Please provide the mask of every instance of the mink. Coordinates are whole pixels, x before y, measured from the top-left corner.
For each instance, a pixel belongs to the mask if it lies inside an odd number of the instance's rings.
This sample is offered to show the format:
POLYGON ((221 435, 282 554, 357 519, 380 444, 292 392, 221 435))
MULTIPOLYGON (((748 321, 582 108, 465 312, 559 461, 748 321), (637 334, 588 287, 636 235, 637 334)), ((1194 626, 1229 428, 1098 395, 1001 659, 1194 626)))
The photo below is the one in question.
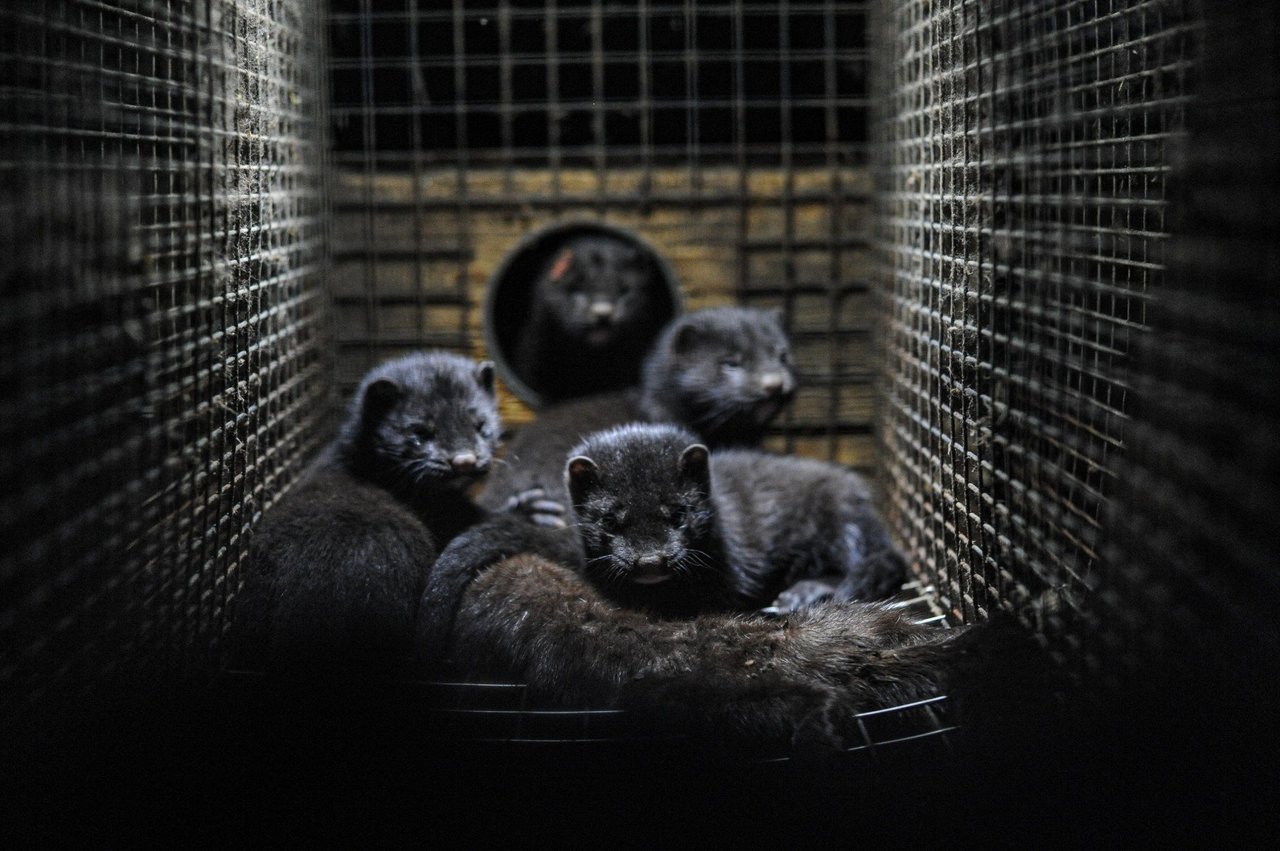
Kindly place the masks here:
MULTIPOLYGON (((450 539, 488 514, 468 497, 467 490, 491 466, 500 428, 492 365, 443 352, 425 352, 386 362, 364 377, 338 433, 289 492, 268 511, 254 534, 232 632, 232 660, 235 665, 321 673, 379 674, 400 671, 411 661, 414 617, 429 567, 450 539)), ((555 512, 557 507, 528 494, 520 509, 555 512)))
POLYGON ((642 723, 699 733, 711 739, 765 741, 840 749, 864 742, 857 713, 949 695, 963 724, 999 733, 1007 723, 1008 708, 1046 697, 1045 663, 1033 641, 1010 619, 951 629, 914 622, 904 607, 887 602, 832 602, 768 616, 760 613, 711 611, 682 618, 662 617, 650 609, 625 607, 583 576, 574 528, 535 527, 510 515, 496 515, 456 537, 437 559, 418 610, 418 660, 423 673, 512 678, 526 685, 532 697, 569 707, 624 708, 642 723))
POLYGON ((782 311, 720 306, 695 312, 669 324, 646 359, 639 399, 640 420, 657 423, 664 422, 678 424, 694 431, 709 447, 756 446, 762 441, 767 427, 794 397, 797 384, 782 311))
MULTIPOLYGON (((692 724, 715 736, 814 743, 822 747, 846 747, 858 740, 856 713, 933 697, 945 692, 966 651, 967 631, 915 624, 903 610, 883 603, 835 603, 778 616, 709 613, 682 620, 657 619, 645 612, 616 606, 572 569, 549 555, 527 552, 505 559, 501 547, 487 547, 488 533, 479 526, 460 537, 442 555, 436 567, 466 576, 429 647, 436 659, 473 674, 513 677, 526 684, 535 697, 569 706, 629 708, 658 724, 692 724)), ((420 607, 420 620, 433 620, 443 597, 420 607)))
POLYGON ((839 465, 748 450, 709 451, 692 433, 673 426, 632 424, 592 434, 571 451, 566 472, 572 510, 583 547, 582 574, 608 598, 621 605, 665 616, 684 617, 708 611, 740 611, 766 607, 772 612, 795 610, 826 600, 874 600, 892 595, 905 579, 906 562, 875 511, 867 485, 857 474, 839 465))
POLYGON ((513 370, 547 402, 594 394, 632 385, 638 381, 642 359, 661 326, 653 260, 643 248, 627 241, 603 235, 579 235, 568 240, 545 262, 535 280, 528 322, 519 329, 514 347, 513 370))
POLYGON ((567 402, 544 410, 535 422, 522 428, 507 448, 506 465, 496 470, 479 499, 490 508, 502 505, 512 495, 535 487, 544 488, 552 499, 566 499, 563 482, 564 464, 568 451, 588 433, 633 421, 670 422, 692 429, 708 447, 757 446, 769 424, 795 395, 796 383, 789 343, 778 311, 735 307, 702 309, 669 322, 645 360, 642 385, 626 391, 567 402))

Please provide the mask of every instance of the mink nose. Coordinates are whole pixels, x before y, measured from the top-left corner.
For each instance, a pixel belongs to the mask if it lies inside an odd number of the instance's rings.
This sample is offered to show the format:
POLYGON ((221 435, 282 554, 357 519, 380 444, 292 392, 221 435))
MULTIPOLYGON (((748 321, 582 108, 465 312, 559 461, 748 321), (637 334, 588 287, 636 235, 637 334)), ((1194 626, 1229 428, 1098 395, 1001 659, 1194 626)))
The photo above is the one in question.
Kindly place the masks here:
POLYGON ((594 302, 591 306, 591 313, 593 318, 598 322, 603 323, 611 319, 615 311, 614 304, 607 302, 594 302))
POLYGON ((654 553, 639 557, 636 561, 636 567, 645 570, 656 570, 664 567, 666 563, 665 555, 654 553))
POLYGON ((785 376, 779 372, 770 372, 761 376, 760 381, 760 385, 763 391, 771 395, 775 395, 783 392, 786 383, 785 376))
POLYGON ((475 470, 478 465, 478 460, 475 454, 470 452, 464 452, 453 455, 450 462, 451 467, 454 471, 463 472, 469 472, 475 470))

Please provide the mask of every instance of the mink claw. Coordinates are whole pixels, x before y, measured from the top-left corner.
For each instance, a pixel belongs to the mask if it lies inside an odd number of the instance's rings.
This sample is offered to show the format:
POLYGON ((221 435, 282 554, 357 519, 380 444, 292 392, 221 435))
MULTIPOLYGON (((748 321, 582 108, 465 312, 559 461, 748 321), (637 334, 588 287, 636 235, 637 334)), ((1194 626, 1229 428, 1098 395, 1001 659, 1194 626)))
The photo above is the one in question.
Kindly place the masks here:
POLYGON ((512 495, 506 503, 507 511, 521 514, 527 520, 535 525, 551 528, 563 528, 567 525, 563 516, 567 511, 560 502, 547 498, 546 490, 538 485, 512 495))
POLYGON ((508 498, 504 506, 505 511, 516 511, 525 510, 526 506, 535 501, 540 500, 546 496, 546 490, 540 486, 534 486, 534 487, 514 493, 508 498))
POLYGON ((543 514, 564 515, 566 510, 562 504, 552 500, 547 499, 533 502, 529 506, 533 513, 538 514, 543 514))
POLYGON ((834 595, 834 588, 831 582, 820 579, 798 581, 778 595, 768 609, 781 613, 796 611, 826 602, 832 599, 834 595))
POLYGON ((538 512, 527 515, 527 519, 533 524, 541 527, 558 529, 566 527, 566 523, 563 517, 556 514, 538 512))

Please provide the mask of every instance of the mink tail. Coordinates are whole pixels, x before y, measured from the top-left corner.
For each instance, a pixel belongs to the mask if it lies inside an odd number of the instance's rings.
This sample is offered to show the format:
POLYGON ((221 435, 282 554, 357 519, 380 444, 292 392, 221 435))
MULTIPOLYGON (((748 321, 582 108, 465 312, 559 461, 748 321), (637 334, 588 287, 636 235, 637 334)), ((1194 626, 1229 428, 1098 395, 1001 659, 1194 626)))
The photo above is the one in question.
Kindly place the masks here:
POLYGON ((732 738, 788 741, 840 749, 858 741, 856 713, 934 697, 965 683, 987 655, 992 633, 984 628, 938 629, 915 624, 904 611, 884 604, 832 603, 773 619, 754 615, 705 615, 688 621, 663 621, 607 603, 570 570, 539 556, 523 553, 484 571, 463 593, 453 625, 453 659, 464 666, 520 677, 539 696, 573 705, 626 707, 645 717, 675 719, 732 738))
POLYGON ((464 590, 480 571, 518 553, 538 554, 559 563, 577 563, 582 557, 577 531, 572 528, 554 528, 535 525, 518 512, 494 515, 458 536, 443 550, 431 568, 418 608, 415 630, 416 662, 421 673, 434 671, 445 663, 451 641, 455 618, 464 590))

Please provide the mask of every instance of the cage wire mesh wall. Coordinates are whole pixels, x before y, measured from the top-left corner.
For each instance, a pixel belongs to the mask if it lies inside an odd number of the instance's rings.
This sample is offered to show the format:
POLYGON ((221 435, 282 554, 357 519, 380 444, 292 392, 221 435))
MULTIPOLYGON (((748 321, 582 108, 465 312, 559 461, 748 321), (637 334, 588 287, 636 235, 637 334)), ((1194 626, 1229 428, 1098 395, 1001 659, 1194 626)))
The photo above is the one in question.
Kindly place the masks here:
MULTIPOLYGON (((1207 7, 1188 0, 1085 0, 1014 2, 452 2, 336 0, 326 9, 289 0, 60 2, 0 11, 1 388, 4 491, 0 496, 0 674, 6 713, 38 705, 50 685, 147 665, 188 672, 210 666, 238 584, 236 569, 252 526, 316 446, 332 351, 344 394, 370 364, 405 350, 435 345, 482 355, 480 306, 486 279, 525 232, 550 222, 598 219, 637 231, 670 260, 691 308, 728 302, 784 307, 804 389, 770 445, 883 472, 890 519, 921 573, 961 621, 1004 609, 1050 612, 1038 622, 1058 652, 1119 676, 1170 651, 1225 671, 1233 647, 1265 671, 1275 579, 1267 567, 1275 489, 1274 352, 1274 154, 1264 145, 1276 118, 1275 20, 1260 2, 1207 7), (324 179, 330 131, 334 172, 324 179)), ((532 414, 506 394, 506 420, 517 427, 532 414)))
POLYGON ((1275 284, 1280 262, 1280 228, 1271 212, 1280 177, 1272 144, 1280 123, 1280 26, 1267 3, 1250 2, 1206 14, 1204 58, 1198 69, 1201 93, 1189 106, 1187 141, 1175 161, 1176 191, 1172 199, 1175 240, 1168 255, 1169 271, 1151 310, 1151 331, 1139 342, 1134 386, 1136 415, 1109 519, 1105 622, 1089 624, 1091 637, 1105 643, 1107 655, 1129 654, 1127 669, 1154 655, 1198 661, 1212 656, 1216 676, 1261 676, 1276 666, 1280 637, 1271 612, 1280 592, 1273 551, 1277 525, 1273 510, 1280 485, 1280 419, 1276 411, 1277 341, 1280 336, 1280 298, 1275 284))
POLYGON ((1170 205, 1174 239, 1167 255, 1169 269, 1150 311, 1150 330, 1136 345, 1132 427, 1108 517, 1106 577, 1080 631, 1107 691, 1122 694, 1139 730, 1159 719, 1149 753, 1160 754, 1165 741, 1188 743, 1149 770, 1192 780, 1189 809, 1211 801, 1240 846, 1268 844, 1278 828, 1274 807, 1280 739, 1274 731, 1275 683, 1280 680, 1280 632, 1273 615, 1280 596, 1275 554, 1277 524, 1274 508, 1280 498, 1280 420, 1275 389, 1280 369, 1275 346, 1280 337, 1280 228, 1272 212, 1280 183, 1274 141, 1280 129, 1280 28, 1273 4, 1254 1, 1206 7, 1197 96, 1188 106, 1186 144, 1173 159, 1176 182, 1170 205), (1171 700, 1186 708, 1169 713, 1171 700))
POLYGON ((1274 342, 1280 329, 1275 294, 1277 234, 1270 208, 1276 185, 1277 25, 1271 5, 1169 2, 881 3, 875 32, 877 129, 876 236, 879 286, 886 295, 884 391, 878 417, 892 521, 949 608, 964 620, 1008 608, 1037 630, 1083 685, 1094 712, 1075 727, 1074 760, 1099 760, 1087 784, 1121 781, 1163 803, 1163 829, 1207 827, 1254 840, 1269 835, 1277 744, 1270 720, 1280 638, 1275 626, 1274 505, 1277 492, 1274 342))
POLYGON ((0 498, 0 689, 5 719, 31 705, 47 712, 46 690, 139 671, 210 671, 238 579, 237 570, 252 523, 290 481, 315 442, 317 405, 326 395, 322 290, 323 28, 312 4, 279 0, 102 3, 55 0, 41 4, 6 4, 0 14, 0 358, 4 491, 0 498))
MULTIPOLYGON (((1191 2, 1070 2, 882 3, 879 21, 877 240, 888 304, 883 331, 888 373, 880 421, 893 521, 924 572, 935 579, 948 607, 965 619, 1054 599, 1045 609, 1071 620, 1106 572, 1100 550, 1106 511, 1126 442, 1132 345, 1144 333, 1148 304, 1161 290, 1168 235, 1168 175, 1193 84, 1200 21, 1191 2)), ((1075 633, 1059 623, 1052 633, 1071 644, 1075 633)))
MULTIPOLYGON (((370 364, 405 349, 429 344, 482 354, 481 313, 485 283, 517 241, 532 229, 555 222, 599 220, 637 232, 671 263, 690 309, 731 302, 785 308, 802 379, 800 397, 774 435, 773 446, 869 467, 872 365, 868 342, 873 313, 868 293, 867 54, 865 3, 606 2, 602 0, 453 2, 336 0, 330 15, 335 146, 334 289, 340 385, 349 389, 370 364)), ((504 419, 517 428, 531 413, 505 392, 504 419)))

